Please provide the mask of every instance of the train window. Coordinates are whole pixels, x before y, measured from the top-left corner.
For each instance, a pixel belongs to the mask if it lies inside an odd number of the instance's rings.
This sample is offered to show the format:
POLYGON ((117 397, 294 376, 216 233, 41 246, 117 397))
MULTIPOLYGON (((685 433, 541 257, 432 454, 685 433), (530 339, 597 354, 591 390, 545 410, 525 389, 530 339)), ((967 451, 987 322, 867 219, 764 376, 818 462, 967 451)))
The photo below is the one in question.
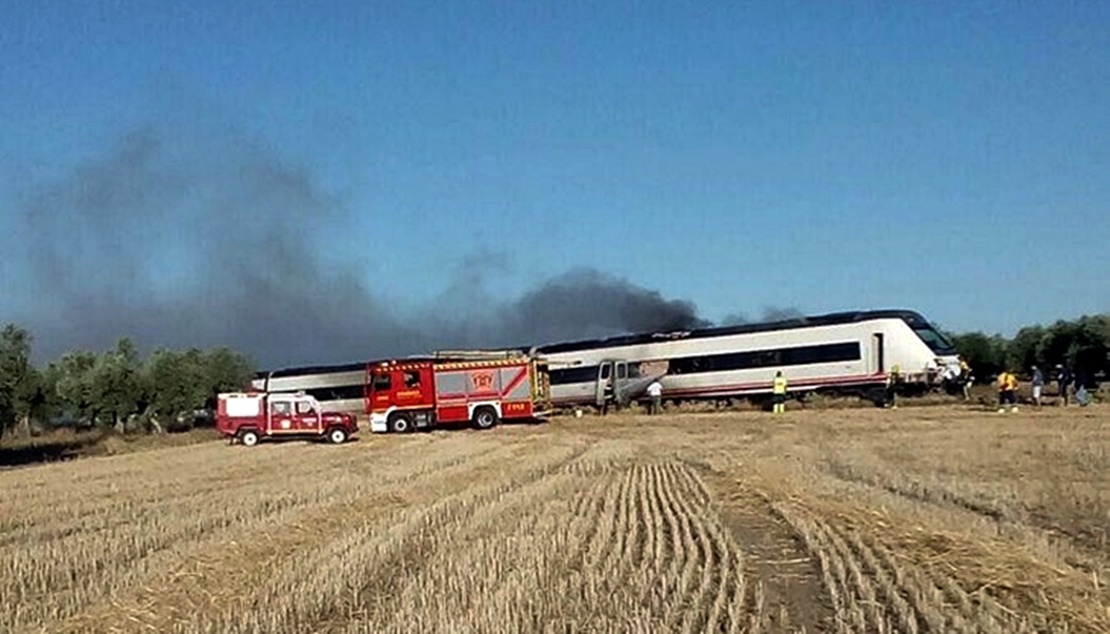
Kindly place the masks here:
POLYGON ((859 342, 841 343, 778 349, 770 349, 670 359, 670 374, 686 374, 763 368, 858 360, 862 357, 859 342))
POLYGON ((372 391, 389 391, 391 388, 391 378, 388 373, 374 374, 372 386, 372 391))
POLYGON ((333 389, 333 399, 340 399, 345 400, 356 399, 360 399, 364 397, 364 385, 359 384, 355 385, 337 387, 333 389))
POLYGON ((627 366, 622 364, 617 366, 617 379, 623 379, 627 377, 627 366))
POLYGON ((687 374, 692 373, 692 368, 693 366, 691 358, 676 358, 670 360, 668 366, 671 374, 687 374))
POLYGON ((566 368, 550 370, 550 380, 553 385, 561 385, 575 383, 593 382, 597 380, 598 372, 598 366, 590 366, 586 367, 566 368))
POLYGON ((611 374, 611 365, 607 363, 601 366, 600 378, 604 380, 609 378, 611 374))
POLYGON ((949 355, 955 353, 955 348, 951 341, 940 332, 927 325, 922 326, 914 325, 914 331, 936 355, 949 355))
MULTIPOLYGON (((307 394, 314 397, 321 402, 337 400, 348 400, 361 399, 365 397, 365 387, 362 383, 357 385, 337 386, 305 390, 307 394)), ((384 389, 388 390, 388 386, 384 389)))
POLYGON ((859 342, 844 343, 802 347, 783 350, 783 365, 798 365, 860 360, 861 356, 859 342))

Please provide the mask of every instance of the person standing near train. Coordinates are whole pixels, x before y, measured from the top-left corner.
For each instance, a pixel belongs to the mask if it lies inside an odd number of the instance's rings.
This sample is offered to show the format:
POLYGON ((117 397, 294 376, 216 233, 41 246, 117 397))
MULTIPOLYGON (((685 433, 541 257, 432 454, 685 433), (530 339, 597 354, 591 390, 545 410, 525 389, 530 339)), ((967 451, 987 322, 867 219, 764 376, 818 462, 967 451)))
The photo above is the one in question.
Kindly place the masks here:
POLYGON ((1016 376, 1011 372, 1005 370, 998 375, 999 405, 998 413, 1002 413, 1006 411, 1006 406, 1009 405, 1011 412, 1017 412, 1016 395, 1018 384, 1016 376))
POLYGON ((773 413, 777 414, 785 412, 785 405, 788 388, 788 382, 781 370, 776 372, 773 381, 773 396, 772 400, 773 406, 773 413))
POLYGON ((1069 397, 1069 386, 1072 381, 1072 376, 1070 370, 1062 364, 1057 364, 1057 374, 1056 378, 1058 386, 1058 394, 1063 406, 1067 406, 1069 397))
POLYGON ((965 402, 971 400, 971 387, 973 383, 974 377, 972 376, 971 367, 963 357, 959 355, 960 373, 960 379, 965 402))
POLYGON ((649 415, 655 415, 661 413, 661 406, 662 386, 660 381, 656 379, 649 384, 646 391, 650 398, 649 411, 648 410, 649 415))
POLYGON ((892 366, 887 378, 886 391, 886 401, 885 405, 891 409, 897 409, 897 394, 901 380, 900 366, 896 364, 892 366))
POLYGON ((1042 393, 1045 383, 1045 378, 1043 373, 1038 366, 1034 365, 1032 367, 1032 377, 1031 381, 1032 389, 1032 395, 1034 403, 1039 408, 1042 404, 1042 393))

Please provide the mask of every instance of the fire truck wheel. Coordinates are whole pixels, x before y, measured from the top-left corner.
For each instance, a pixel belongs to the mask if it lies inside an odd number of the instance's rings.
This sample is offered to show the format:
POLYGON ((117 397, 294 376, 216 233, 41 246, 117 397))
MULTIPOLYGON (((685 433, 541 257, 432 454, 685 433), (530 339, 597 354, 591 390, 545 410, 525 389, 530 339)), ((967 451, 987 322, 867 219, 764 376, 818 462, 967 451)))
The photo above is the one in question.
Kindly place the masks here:
POLYGON ((414 431, 414 426, 412 420, 409 415, 402 413, 395 413, 390 416, 388 425, 389 429, 392 433, 408 433, 414 431))
POLYGON ((489 407, 481 407, 475 410, 473 421, 476 427, 480 429, 490 429, 497 425, 498 418, 495 410, 489 407))
POLYGON ((327 436, 329 441, 334 444, 343 444, 347 439, 347 432, 341 428, 334 428, 329 430, 327 436))
POLYGON ((252 447, 258 444, 259 440, 259 436, 257 432, 253 430, 247 430, 240 433, 240 442, 247 447, 252 447))

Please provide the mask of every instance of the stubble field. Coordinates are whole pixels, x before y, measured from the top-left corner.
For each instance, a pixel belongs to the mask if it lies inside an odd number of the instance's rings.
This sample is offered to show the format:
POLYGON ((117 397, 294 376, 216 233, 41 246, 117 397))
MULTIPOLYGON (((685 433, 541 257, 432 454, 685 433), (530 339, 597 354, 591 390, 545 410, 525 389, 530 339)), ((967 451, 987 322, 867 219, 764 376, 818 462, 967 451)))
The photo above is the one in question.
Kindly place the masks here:
POLYGON ((1110 544, 1109 408, 1055 408, 1004 415, 955 406, 881 410, 801 411, 778 417, 756 412, 562 418, 544 425, 364 438, 341 447, 290 442, 246 449, 215 442, 0 472, 0 632, 275 632, 1000 632, 1110 632, 1110 544))

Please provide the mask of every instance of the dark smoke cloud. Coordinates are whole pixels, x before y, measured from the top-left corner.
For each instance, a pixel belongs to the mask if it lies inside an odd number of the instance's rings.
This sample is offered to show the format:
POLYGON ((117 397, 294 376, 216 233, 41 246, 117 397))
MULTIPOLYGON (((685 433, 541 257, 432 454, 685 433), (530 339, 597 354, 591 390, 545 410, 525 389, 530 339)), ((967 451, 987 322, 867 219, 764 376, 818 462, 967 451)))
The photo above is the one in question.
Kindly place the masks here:
POLYGON ((765 323, 795 319, 804 317, 804 313, 797 308, 789 307, 782 307, 768 306, 763 308, 761 315, 758 319, 752 319, 741 313, 735 313, 727 316, 722 320, 721 325, 726 326, 743 325, 761 323, 765 323))
POLYGON ((627 280, 581 268, 554 277, 514 301, 494 301, 482 283, 489 271, 475 261, 464 262, 446 290, 428 306, 402 313, 369 291, 365 282, 373 272, 321 258, 316 227, 349 221, 341 201, 321 191, 305 171, 288 166, 260 147, 237 137, 212 141, 148 127, 126 136, 113 150, 35 193, 20 207, 21 239, 34 313, 21 319, 36 335, 36 356, 48 359, 75 348, 105 349, 125 335, 143 347, 227 346, 249 353, 262 366, 353 361, 383 356, 417 354, 445 347, 524 345, 629 332, 685 329, 709 325, 688 301, 671 300, 627 280))
POLYGON ((555 341, 584 337, 604 336, 618 332, 642 332, 679 330, 709 326, 711 322, 698 318, 694 304, 681 300, 667 300, 658 293, 594 270, 584 269, 569 272, 553 279, 526 294, 510 307, 509 329, 520 341, 555 341))
POLYGON ((231 346, 252 354, 260 363, 310 359, 313 352, 332 358, 341 350, 357 350, 369 323, 390 327, 389 319, 349 271, 326 271, 314 253, 310 227, 339 218, 339 203, 320 192, 304 172, 292 169, 246 143, 215 143, 199 147, 178 136, 145 129, 126 136, 110 154, 90 162, 36 196, 23 208, 22 219, 27 235, 29 271, 42 312, 32 325, 41 355, 49 357, 77 347, 106 348, 118 337, 129 336, 144 346, 231 346))

